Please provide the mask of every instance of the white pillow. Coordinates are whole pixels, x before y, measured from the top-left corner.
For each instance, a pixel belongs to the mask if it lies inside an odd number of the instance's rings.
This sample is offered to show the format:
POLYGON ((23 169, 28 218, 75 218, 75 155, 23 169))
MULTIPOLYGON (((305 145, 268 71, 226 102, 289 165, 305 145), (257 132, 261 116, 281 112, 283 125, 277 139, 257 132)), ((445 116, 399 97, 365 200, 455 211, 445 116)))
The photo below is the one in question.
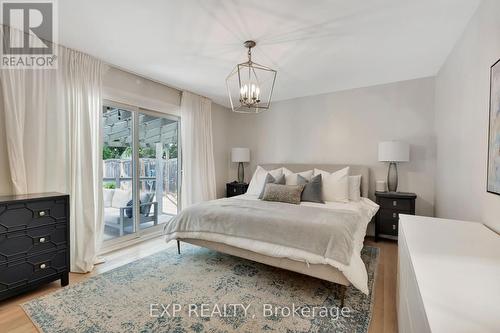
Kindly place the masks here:
POLYGON ((326 201, 348 202, 349 198, 349 190, 348 183, 349 167, 340 170, 333 173, 331 173, 318 169, 314 169, 314 176, 321 174, 323 183, 323 200, 326 201))
POLYGON ((313 170, 309 170, 298 173, 294 173, 287 169, 283 167, 286 181, 286 185, 297 185, 297 176, 300 175, 306 179, 308 181, 312 180, 311 179, 313 174, 313 170), (286 170, 289 172, 288 173, 284 171, 286 170))
POLYGON ((117 208, 126 207, 128 202, 131 200, 131 191, 122 190, 120 189, 116 189, 113 196, 112 203, 111 207, 117 208))
POLYGON ((361 181, 361 175, 356 175, 354 176, 350 176, 348 177, 349 195, 349 200, 352 201, 360 201, 361 197, 360 191, 361 181))
POLYGON ((257 166, 256 170, 253 175, 246 193, 250 195, 255 195, 259 196, 264 186, 265 179, 268 173, 269 173, 276 179, 283 174, 283 168, 279 168, 274 170, 268 171, 261 167, 262 166, 257 166))
POLYGON ((294 173, 285 167, 282 167, 283 176, 284 174, 286 178, 288 176, 294 173))
POLYGON ((103 189, 103 195, 104 207, 107 208, 111 207, 112 205, 112 201, 115 189, 103 189))

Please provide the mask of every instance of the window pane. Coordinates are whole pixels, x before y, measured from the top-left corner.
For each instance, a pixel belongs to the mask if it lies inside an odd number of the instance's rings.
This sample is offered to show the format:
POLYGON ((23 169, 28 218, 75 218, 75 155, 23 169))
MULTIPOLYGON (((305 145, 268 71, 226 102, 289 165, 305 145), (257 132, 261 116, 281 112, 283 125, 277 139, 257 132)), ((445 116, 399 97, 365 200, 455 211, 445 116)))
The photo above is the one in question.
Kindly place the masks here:
POLYGON ((133 135, 132 112, 118 108, 106 107, 103 108, 103 116, 102 120, 103 128, 103 178, 104 218, 105 225, 103 239, 104 241, 126 235, 135 233, 133 201, 133 153, 132 149, 133 135))
POLYGON ((178 210, 178 158, 177 154, 178 144, 178 121, 161 117, 153 116, 141 113, 139 116, 139 173, 140 177, 139 181, 140 199, 140 229, 143 229, 167 222, 171 217, 176 215, 178 210))

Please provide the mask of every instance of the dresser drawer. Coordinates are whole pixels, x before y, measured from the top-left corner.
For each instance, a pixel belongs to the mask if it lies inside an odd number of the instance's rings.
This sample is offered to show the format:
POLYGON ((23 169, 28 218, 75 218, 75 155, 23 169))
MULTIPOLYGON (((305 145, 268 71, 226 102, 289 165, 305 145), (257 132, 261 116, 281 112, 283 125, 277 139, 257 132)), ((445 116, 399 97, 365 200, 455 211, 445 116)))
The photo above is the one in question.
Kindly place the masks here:
POLYGON ((392 198, 379 198, 379 203, 382 208, 398 210, 399 211, 411 211, 415 208, 412 207, 413 200, 406 199, 392 198))
POLYGON ((67 254, 66 250, 60 250, 58 251, 31 256, 19 261, 0 264, 0 300, 3 295, 14 289, 24 287, 31 284, 35 284, 39 281, 52 276, 56 276, 62 274, 68 269, 67 264, 67 254))
POLYGON ((0 204, 0 234, 4 233, 17 231, 29 228, 33 228, 66 221, 68 213, 67 202, 65 199, 58 198, 56 199, 47 199, 36 201, 22 202, 16 203, 0 204))
POLYGON ((67 227, 65 223, 61 224, 54 224, 37 228, 33 228, 15 232, 0 234, 0 264, 5 262, 18 260, 28 256, 43 252, 53 251, 59 249, 66 248, 67 238, 66 240, 67 227))

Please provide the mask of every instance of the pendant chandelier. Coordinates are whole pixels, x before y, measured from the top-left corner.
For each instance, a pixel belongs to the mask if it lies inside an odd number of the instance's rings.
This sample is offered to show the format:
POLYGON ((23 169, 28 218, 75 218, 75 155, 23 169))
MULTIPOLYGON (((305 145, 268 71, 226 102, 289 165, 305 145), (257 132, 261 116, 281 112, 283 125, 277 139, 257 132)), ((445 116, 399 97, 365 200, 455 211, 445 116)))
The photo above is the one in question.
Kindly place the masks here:
POLYGON ((235 112, 246 113, 258 113, 269 108, 274 87, 277 71, 265 66, 253 62, 251 51, 256 45, 255 41, 249 41, 244 42, 244 47, 248 49, 248 61, 236 65, 236 66, 226 79, 226 84, 232 110, 235 112))

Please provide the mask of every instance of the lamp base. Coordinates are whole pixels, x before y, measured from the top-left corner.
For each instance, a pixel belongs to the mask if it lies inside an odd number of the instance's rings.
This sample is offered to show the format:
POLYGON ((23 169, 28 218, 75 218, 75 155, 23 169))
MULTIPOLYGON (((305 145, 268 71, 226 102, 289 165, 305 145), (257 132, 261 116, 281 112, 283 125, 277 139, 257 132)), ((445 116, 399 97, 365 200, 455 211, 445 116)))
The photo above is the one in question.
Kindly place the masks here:
POLYGON ((244 181, 244 167, 243 162, 239 162, 238 167, 238 183, 243 183, 244 181))
POLYGON ((397 192, 398 182, 398 177, 397 164, 394 162, 390 162, 388 171, 387 182, 389 192, 397 192))

